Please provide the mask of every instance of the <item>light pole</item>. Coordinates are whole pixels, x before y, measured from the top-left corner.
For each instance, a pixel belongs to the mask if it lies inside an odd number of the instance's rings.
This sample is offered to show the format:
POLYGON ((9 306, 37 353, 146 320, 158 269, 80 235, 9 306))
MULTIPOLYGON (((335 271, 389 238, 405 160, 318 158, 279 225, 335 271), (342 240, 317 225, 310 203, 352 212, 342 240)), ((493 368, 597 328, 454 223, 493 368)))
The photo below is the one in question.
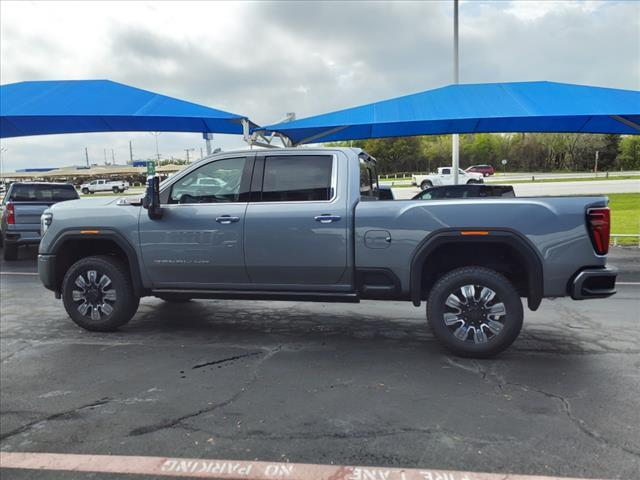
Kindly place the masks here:
MULTIPOLYGON (((453 59, 454 69, 454 84, 459 84, 459 67, 458 44, 458 0, 454 0, 454 24, 453 28, 454 32, 453 59)), ((459 134, 456 133, 452 135, 452 159, 453 181, 454 185, 458 185, 459 159, 459 134)))
POLYGON ((195 149, 193 148, 187 148, 186 150, 185 148, 186 155, 186 159, 187 163, 190 163, 189 154, 190 151, 195 151, 195 149))
POLYGON ((4 178, 3 171, 4 173, 3 164, 4 152, 6 152, 8 148, 4 147, 0 147, 0 184, 4 184, 4 178))
POLYGON ((156 153, 157 160, 159 163, 160 159, 159 149, 158 142, 158 138, 161 133, 162 132, 148 132, 155 137, 155 141, 156 153))

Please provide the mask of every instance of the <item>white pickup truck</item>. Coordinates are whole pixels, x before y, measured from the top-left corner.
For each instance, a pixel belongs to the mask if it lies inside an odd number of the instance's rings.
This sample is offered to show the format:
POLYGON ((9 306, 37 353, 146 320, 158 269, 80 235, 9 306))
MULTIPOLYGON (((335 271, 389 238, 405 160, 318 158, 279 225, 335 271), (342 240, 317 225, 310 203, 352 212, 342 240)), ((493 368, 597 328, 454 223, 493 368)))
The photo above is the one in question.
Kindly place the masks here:
MULTIPOLYGON (((449 185, 453 185, 454 181, 451 167, 439 167, 437 173, 425 175, 412 175, 412 184, 418 186, 423 190, 434 186, 449 185)), ((467 172, 459 168, 458 183, 461 184, 466 184, 483 183, 483 175, 480 173, 467 172)))
POLYGON ((121 193, 128 189, 129 189, 129 183, 125 181, 118 181, 96 180, 91 181, 91 182, 81 185, 81 192, 84 194, 92 194, 96 192, 102 192, 111 191, 115 193, 121 193))

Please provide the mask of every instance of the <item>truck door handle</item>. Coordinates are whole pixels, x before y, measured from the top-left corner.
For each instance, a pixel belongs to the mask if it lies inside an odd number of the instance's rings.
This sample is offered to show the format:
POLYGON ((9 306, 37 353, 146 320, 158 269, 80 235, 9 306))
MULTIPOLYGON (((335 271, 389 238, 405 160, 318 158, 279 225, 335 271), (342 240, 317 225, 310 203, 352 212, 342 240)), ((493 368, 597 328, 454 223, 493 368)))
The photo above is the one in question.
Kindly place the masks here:
POLYGON ((335 222, 340 220, 342 216, 336 215, 327 214, 323 214, 321 215, 315 216, 314 219, 319 222, 325 224, 335 222))
POLYGON ((226 215, 223 215, 216 218, 216 222, 217 222, 221 224, 229 224, 237 222, 241 219, 238 217, 226 215))

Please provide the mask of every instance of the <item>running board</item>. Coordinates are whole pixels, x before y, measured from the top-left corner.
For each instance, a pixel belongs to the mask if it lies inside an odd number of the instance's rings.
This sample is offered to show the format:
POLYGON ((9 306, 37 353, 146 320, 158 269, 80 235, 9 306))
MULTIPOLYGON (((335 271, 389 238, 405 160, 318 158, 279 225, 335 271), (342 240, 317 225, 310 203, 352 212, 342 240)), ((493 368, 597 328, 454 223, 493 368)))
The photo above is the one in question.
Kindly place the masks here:
POLYGON ((158 297, 167 296, 188 298, 211 299, 229 299, 262 300, 301 301, 314 302, 337 303, 359 303, 360 299, 359 294, 353 293, 301 292, 292 291, 284 292, 280 291, 226 290, 175 289, 153 289, 151 294, 158 297))

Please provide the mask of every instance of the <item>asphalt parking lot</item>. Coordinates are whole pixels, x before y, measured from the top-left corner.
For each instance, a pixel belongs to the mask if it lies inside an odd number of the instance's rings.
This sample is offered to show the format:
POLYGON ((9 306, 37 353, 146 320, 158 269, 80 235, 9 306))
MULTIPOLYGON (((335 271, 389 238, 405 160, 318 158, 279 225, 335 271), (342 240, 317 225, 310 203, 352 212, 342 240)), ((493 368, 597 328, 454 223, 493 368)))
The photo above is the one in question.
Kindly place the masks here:
MULTIPOLYGON (((24 252, 21 261, 0 264, 0 447, 2 451, 144 455, 412 467, 597 478, 639 478, 640 456, 640 248, 614 249, 609 262, 621 268, 619 293, 611 299, 579 302, 563 299, 545 302, 537 312, 527 312, 524 330, 512 348, 496 359, 479 361, 452 357, 437 344, 426 326, 424 311, 400 302, 364 302, 356 305, 214 301, 194 301, 184 305, 170 305, 154 298, 144 299, 134 320, 116 334, 96 334, 78 329, 67 317, 62 306, 37 280, 34 250, 24 252)), ((87 474, 79 474, 6 470, 2 478, 89 478, 87 474)), ((90 478, 113 478, 102 473, 90 478)))

